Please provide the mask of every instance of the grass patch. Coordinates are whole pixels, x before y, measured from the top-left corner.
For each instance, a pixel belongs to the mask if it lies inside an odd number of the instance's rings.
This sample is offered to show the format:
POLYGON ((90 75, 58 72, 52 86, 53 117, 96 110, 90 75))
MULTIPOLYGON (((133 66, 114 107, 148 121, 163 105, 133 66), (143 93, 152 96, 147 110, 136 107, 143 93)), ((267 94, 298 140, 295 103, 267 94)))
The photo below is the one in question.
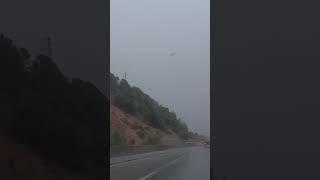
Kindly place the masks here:
POLYGON ((132 129, 137 130, 138 129, 138 125, 135 121, 135 123, 131 125, 131 127, 132 129))
POLYGON ((135 130, 139 130, 144 131, 144 130, 143 126, 140 125, 135 122, 136 123, 132 125, 131 128, 135 130))
POLYGON ((118 131, 116 131, 112 134, 111 138, 111 142, 109 143, 113 146, 116 146, 125 145, 126 141, 126 140, 123 134, 118 131))
POLYGON ((142 139, 146 138, 145 137, 145 132, 142 130, 138 130, 137 133, 138 137, 142 139))
POLYGON ((148 137, 146 143, 144 144, 150 145, 154 145, 159 144, 160 140, 161 139, 157 136, 155 137, 151 138, 153 137, 148 137))

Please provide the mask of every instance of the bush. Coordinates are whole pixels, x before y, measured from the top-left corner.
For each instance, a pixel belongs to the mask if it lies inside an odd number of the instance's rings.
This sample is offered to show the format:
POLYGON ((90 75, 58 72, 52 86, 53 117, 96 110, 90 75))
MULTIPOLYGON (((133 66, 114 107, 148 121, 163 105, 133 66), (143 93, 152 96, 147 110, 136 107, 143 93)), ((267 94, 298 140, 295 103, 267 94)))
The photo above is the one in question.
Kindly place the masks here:
POLYGON ((125 138, 119 131, 115 131, 112 136, 111 143, 111 145, 116 146, 124 145, 126 143, 126 139, 125 138))
POLYGON ((135 122, 135 123, 131 125, 131 128, 135 130, 138 130, 139 129, 139 125, 135 122))
POLYGON ((135 145, 135 140, 133 139, 131 139, 130 143, 131 145, 135 145))
POLYGON ((161 139, 157 136, 153 138, 152 137, 148 137, 147 144, 152 145, 158 144, 160 140, 161 139))
POLYGON ((137 134, 139 138, 144 139, 145 138, 145 134, 144 131, 140 130, 138 130, 137 134))
POLYGON ((124 122, 126 125, 130 126, 131 124, 127 121, 129 120, 125 119, 124 122))

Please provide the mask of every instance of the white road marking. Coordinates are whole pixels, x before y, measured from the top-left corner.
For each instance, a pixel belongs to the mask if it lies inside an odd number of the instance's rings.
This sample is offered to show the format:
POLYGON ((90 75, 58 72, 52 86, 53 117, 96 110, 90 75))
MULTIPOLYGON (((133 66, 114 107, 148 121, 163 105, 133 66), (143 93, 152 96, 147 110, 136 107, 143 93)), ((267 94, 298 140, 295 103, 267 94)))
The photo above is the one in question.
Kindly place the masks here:
POLYGON ((182 154, 181 156, 174 160, 166 164, 165 165, 158 168, 152 172, 141 178, 138 180, 148 180, 146 179, 150 178, 159 172, 159 170, 160 170, 171 165, 175 163, 184 156, 182 154))
MULTIPOLYGON (((110 168, 113 168, 119 166, 123 167, 131 165, 131 163, 135 163, 140 161, 144 161, 144 160, 153 158, 156 156, 147 156, 149 157, 138 158, 130 160, 124 162, 118 163, 111 165, 110 164, 110 168)), ((162 154, 160 154, 155 157, 159 158, 157 157, 161 156, 168 157, 166 156, 171 156, 174 154, 170 154, 164 153, 162 154)))
POLYGON ((179 151, 177 150, 171 150, 171 151, 159 153, 157 154, 153 154, 141 157, 137 157, 137 158, 130 159, 120 162, 118 162, 110 164, 110 168, 121 165, 129 163, 133 161, 135 161, 145 159, 150 158, 161 155, 170 155, 172 153, 176 153, 179 151))

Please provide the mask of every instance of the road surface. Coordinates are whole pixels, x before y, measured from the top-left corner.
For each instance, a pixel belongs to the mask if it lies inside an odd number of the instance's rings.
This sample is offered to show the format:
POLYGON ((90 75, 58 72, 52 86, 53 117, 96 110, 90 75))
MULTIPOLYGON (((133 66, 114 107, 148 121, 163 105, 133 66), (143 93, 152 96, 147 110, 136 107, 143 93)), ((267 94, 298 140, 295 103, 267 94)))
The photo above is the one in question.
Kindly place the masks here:
POLYGON ((196 146, 198 147, 194 147, 190 148, 189 152, 180 160, 175 164, 173 164, 169 169, 169 167, 162 171, 161 171, 152 178, 152 180, 206 180, 210 180, 210 150, 209 148, 205 148, 202 146, 196 146))
POLYGON ((196 180, 194 179, 209 180, 210 178, 210 149, 202 146, 196 146, 198 147, 183 148, 175 150, 170 150, 170 152, 163 151, 163 153, 159 153, 155 155, 150 155, 143 158, 139 157, 130 161, 118 163, 119 161, 113 160, 114 163, 110 165, 110 179, 113 180, 180 180, 196 180))

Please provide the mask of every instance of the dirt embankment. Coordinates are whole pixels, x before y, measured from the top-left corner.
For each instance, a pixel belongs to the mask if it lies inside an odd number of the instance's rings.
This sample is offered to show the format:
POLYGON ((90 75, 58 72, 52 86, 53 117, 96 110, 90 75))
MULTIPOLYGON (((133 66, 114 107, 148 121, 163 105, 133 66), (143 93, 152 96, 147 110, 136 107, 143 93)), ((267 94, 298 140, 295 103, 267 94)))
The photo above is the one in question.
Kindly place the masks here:
POLYGON ((170 134, 166 133, 147 124, 142 118, 134 116, 130 114, 126 113, 117 107, 111 104, 110 107, 110 137, 111 145, 136 145, 159 144, 175 144, 181 142, 178 136, 171 132, 170 134))
POLYGON ((183 143, 184 142, 180 139, 178 135, 173 132, 172 130, 168 130, 170 133, 171 134, 165 133, 164 137, 163 135, 160 141, 161 144, 171 145, 175 145, 183 143))
POLYGON ((58 179, 73 180, 85 180, 89 178, 82 175, 70 173, 70 172, 58 167, 54 162, 50 162, 34 154, 32 150, 24 145, 18 143, 13 139, 5 137, 0 137, 0 179, 7 180, 54 180, 58 179))

